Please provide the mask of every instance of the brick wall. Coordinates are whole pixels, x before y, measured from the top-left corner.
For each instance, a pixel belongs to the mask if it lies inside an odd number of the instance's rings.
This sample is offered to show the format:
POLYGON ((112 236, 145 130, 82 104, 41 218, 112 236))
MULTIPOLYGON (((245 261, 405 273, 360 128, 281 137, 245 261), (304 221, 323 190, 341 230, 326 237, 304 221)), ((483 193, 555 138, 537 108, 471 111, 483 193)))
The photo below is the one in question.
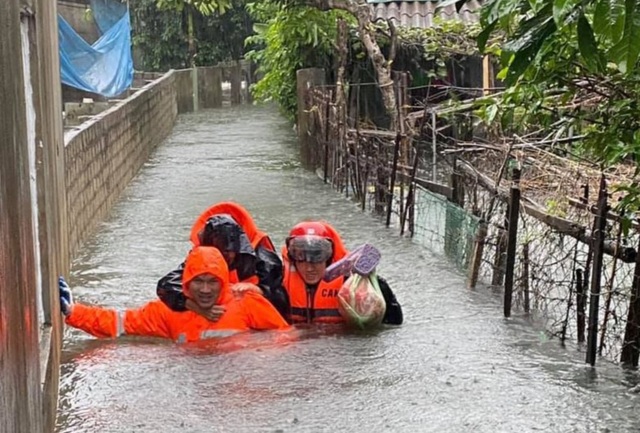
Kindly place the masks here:
POLYGON ((106 217, 122 192, 148 158, 152 150, 170 134, 178 113, 177 105, 176 74, 172 71, 155 81, 148 84, 135 94, 118 104, 84 123, 77 129, 65 133, 65 157, 69 244, 71 257, 74 257, 80 245, 93 231, 98 223, 106 217))

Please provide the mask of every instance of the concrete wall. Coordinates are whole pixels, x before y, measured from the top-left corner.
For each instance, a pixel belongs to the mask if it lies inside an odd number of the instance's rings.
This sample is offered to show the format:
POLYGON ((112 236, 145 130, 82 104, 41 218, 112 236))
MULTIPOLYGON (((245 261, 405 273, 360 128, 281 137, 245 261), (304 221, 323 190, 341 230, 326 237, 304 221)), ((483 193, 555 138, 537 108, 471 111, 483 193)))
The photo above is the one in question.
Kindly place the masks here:
POLYGON ((162 78, 145 86, 137 93, 113 107, 101 113, 75 130, 65 133, 65 156, 69 243, 72 256, 81 244, 92 232, 97 224, 104 219, 124 189, 148 158, 152 150, 170 134, 178 113, 176 102, 178 97, 175 72, 170 72, 162 78))
POLYGON ((175 78, 175 83, 177 94, 177 107, 179 113, 191 112, 194 111, 193 84, 192 69, 174 70, 175 78))
POLYGON ((222 106, 223 99, 222 84, 222 79, 223 71, 221 67, 201 67, 197 69, 198 77, 198 91, 200 108, 217 108, 222 106))
POLYGON ((58 11, 77 33, 85 39, 89 44, 93 44, 99 37, 99 30, 91 14, 86 12, 89 7, 89 2, 84 0, 58 0, 58 11))

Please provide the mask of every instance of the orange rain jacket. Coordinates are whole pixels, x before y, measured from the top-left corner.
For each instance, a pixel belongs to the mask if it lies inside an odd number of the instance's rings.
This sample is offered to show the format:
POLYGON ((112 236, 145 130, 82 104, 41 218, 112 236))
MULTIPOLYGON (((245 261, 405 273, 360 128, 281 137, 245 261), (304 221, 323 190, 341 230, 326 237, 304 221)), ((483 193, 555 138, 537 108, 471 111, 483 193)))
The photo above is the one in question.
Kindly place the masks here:
MULTIPOLYGON (((200 246, 200 234, 210 219, 224 215, 229 215, 243 231, 247 238, 246 249, 241 252, 245 259, 250 259, 246 264, 254 264, 255 269, 251 272, 234 270, 229 270, 229 283, 246 282, 258 285, 262 290, 265 296, 278 310, 282 315, 287 316, 289 303, 286 292, 282 286, 283 267, 269 236, 258 228, 249 212, 239 204, 232 202, 221 202, 211 206, 198 217, 191 230, 190 239, 194 247, 200 246)), ((181 292, 182 265, 177 269, 172 271, 157 282, 157 296, 174 311, 185 311, 185 299, 181 292)))
POLYGON ((195 247, 200 244, 199 234, 204 228, 208 220, 215 215, 225 214, 230 215, 246 234, 254 249, 257 249, 259 245, 268 250, 275 252, 275 247, 267 234, 258 229, 253 219, 250 214, 245 208, 238 204, 233 202, 220 202, 210 207, 200 215, 192 227, 190 237, 191 242, 195 247))
POLYGON ((141 308, 128 310, 122 313, 110 309, 74 304, 71 314, 66 317, 65 322, 69 325, 89 333, 97 337, 117 337, 124 334, 168 338, 178 342, 187 342, 210 338, 221 337, 248 330, 263 330, 286 329, 290 326, 271 304, 262 296, 249 291, 240 298, 233 297, 229 284, 229 273, 227 265, 221 253, 213 247, 196 247, 190 253, 186 262, 183 277, 183 288, 185 295, 189 295, 188 287, 191 280, 199 275, 210 274, 219 279, 222 284, 220 295, 216 304, 226 306, 226 311, 217 322, 212 322, 191 311, 179 312, 172 311, 160 300, 150 302, 141 308))
MULTIPOLYGON (((338 278, 330 282, 321 281, 316 288, 308 288, 287 255, 286 245, 282 250, 282 255, 284 263, 284 285, 289 297, 291 309, 291 322, 296 323, 343 323, 344 321, 338 310, 338 302, 337 294, 344 281, 344 278, 338 278)), ((341 259, 348 253, 341 238, 336 230, 328 222, 320 221, 326 228, 333 243, 333 250, 332 263, 341 259)))

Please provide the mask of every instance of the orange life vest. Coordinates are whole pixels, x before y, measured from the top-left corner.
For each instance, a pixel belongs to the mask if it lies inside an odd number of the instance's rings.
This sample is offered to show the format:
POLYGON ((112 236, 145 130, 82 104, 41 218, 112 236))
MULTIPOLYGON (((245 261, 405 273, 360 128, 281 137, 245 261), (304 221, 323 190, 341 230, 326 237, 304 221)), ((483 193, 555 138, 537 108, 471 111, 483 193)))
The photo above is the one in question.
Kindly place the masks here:
MULTIPOLYGON (((338 278, 330 282, 320 281, 314 293, 308 291, 306 285, 288 258, 286 246, 282 250, 284 269, 284 275, 283 284, 290 298, 291 312, 291 320, 295 323, 343 323, 344 321, 338 310, 338 302, 337 294, 344 281, 344 278, 338 278)), ((325 226, 333 245, 333 254, 331 263, 341 259, 348 253, 341 238, 336 230, 328 223, 324 221, 317 221, 325 226)))
POLYGON ((307 289, 306 285, 292 264, 288 260, 284 260, 284 286, 288 293, 291 307, 291 321, 295 323, 341 323, 345 321, 340 314, 338 308, 338 300, 337 295, 338 291, 342 285, 344 278, 338 278, 330 282, 321 281, 313 293, 307 289))

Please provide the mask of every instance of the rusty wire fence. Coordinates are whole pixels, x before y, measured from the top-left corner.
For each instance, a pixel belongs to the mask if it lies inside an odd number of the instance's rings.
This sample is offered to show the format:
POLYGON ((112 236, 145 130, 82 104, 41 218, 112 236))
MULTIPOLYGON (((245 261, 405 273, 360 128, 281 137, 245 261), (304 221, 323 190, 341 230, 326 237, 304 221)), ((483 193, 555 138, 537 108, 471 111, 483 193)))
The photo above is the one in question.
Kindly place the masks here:
POLYGON ((599 355, 614 362, 637 365, 640 349, 639 306, 632 294, 639 289, 634 282, 636 251, 640 239, 636 225, 626 235, 621 228, 620 218, 609 209, 618 197, 612 189, 603 184, 608 198, 607 208, 598 202, 601 176, 611 183, 622 181, 627 173, 624 168, 603 173, 586 162, 560 156, 535 143, 535 137, 520 142, 486 139, 480 144, 469 143, 455 128, 456 120, 474 125, 473 113, 467 110, 457 117, 435 105, 420 104, 408 97, 402 79, 398 79, 396 93, 399 102, 398 125, 392 130, 377 128, 361 115, 356 87, 321 86, 310 89, 305 104, 311 117, 309 133, 314 139, 315 166, 325 181, 355 201, 363 209, 379 214, 386 223, 397 225, 401 234, 411 236, 435 252, 444 255, 469 276, 469 286, 480 284, 502 288, 505 295, 505 314, 528 314, 545 320, 548 333, 564 342, 584 345, 590 363, 599 355), (336 92, 346 92, 341 105, 336 104, 336 92), (605 223, 600 230, 596 225, 599 213, 605 223), (513 206, 513 189, 518 191, 519 201, 513 206), (636 317, 629 316, 630 305, 639 311, 636 317))

